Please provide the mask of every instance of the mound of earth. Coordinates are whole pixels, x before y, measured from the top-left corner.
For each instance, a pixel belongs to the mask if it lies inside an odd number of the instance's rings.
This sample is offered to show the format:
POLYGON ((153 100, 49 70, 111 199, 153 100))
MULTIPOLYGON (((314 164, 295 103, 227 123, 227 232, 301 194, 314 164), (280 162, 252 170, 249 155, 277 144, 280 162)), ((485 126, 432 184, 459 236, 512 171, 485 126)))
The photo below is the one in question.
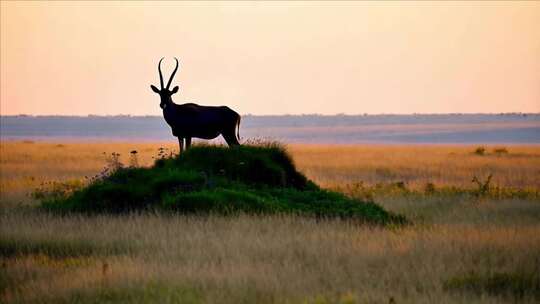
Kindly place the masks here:
POLYGON ((389 212, 372 202, 365 202, 349 198, 343 194, 322 189, 297 171, 291 158, 284 148, 278 145, 252 146, 247 145, 230 148, 219 146, 195 146, 179 156, 157 160, 153 166, 148 168, 121 168, 104 177, 95 180, 85 187, 62 197, 45 198, 41 204, 46 209, 57 212, 104 213, 126 213, 135 211, 152 209, 167 210, 188 214, 221 214, 226 215, 242 213, 251 214, 292 214, 331 218, 353 219, 368 223, 385 224, 393 223, 398 224, 406 221, 403 217, 389 212))

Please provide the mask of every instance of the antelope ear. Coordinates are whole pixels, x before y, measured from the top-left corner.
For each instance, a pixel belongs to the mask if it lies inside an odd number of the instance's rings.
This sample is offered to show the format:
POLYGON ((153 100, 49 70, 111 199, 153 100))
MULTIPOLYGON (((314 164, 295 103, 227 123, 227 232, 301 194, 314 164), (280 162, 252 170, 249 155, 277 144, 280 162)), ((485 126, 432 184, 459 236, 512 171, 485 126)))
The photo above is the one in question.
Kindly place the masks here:
POLYGON ((151 89, 156 93, 160 93, 160 90, 156 87, 153 85, 151 85, 151 89))
POLYGON ((173 94, 177 93, 179 89, 178 85, 177 87, 176 85, 171 92, 173 94))

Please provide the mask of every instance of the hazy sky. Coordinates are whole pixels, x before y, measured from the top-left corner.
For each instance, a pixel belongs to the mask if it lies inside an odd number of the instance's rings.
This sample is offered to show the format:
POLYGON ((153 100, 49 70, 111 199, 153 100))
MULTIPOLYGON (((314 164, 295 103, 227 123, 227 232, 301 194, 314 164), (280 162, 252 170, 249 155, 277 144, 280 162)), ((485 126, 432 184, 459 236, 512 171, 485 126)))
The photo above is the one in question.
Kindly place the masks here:
POLYGON ((105 114, 160 115, 159 98, 150 88, 150 84, 159 85, 157 61, 166 56, 164 70, 166 79, 173 67, 173 55, 182 61, 173 85, 180 84, 180 92, 174 96, 175 103, 192 102, 208 105, 228 105, 243 114, 358 113, 540 112, 540 2, 376 2, 325 2, 228 2, 206 3, 169 2, 161 3, 129 2, 25 2, 1 1, 1 114, 105 114))

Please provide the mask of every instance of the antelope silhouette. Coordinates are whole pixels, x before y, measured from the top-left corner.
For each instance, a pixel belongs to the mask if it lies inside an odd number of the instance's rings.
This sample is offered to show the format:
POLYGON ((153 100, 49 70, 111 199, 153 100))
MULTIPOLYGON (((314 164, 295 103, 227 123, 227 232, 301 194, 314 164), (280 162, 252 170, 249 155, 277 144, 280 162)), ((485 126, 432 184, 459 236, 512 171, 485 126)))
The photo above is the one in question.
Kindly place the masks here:
POLYGON ((171 127, 173 136, 178 138, 180 153, 184 151, 184 139, 186 151, 190 147, 192 138, 213 139, 222 134, 229 147, 239 145, 239 132, 241 117, 238 113, 226 106, 201 106, 193 103, 175 104, 172 99, 172 95, 178 92, 179 87, 175 86, 172 90, 168 90, 180 64, 175 56, 176 65, 166 86, 163 85, 163 77, 161 68, 162 57, 158 65, 161 89, 151 85, 151 89, 160 96, 160 106, 163 111, 163 115, 166 122, 171 127))

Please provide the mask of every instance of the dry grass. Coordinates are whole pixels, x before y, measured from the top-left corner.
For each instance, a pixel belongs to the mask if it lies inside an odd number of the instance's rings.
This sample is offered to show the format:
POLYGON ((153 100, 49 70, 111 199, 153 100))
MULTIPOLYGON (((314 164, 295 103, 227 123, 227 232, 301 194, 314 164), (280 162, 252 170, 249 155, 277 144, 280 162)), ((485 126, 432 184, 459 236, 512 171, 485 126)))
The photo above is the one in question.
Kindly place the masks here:
MULTIPOLYGON (((343 186, 345 184, 361 182, 371 185, 382 182, 393 182, 402 181, 412 188, 421 188, 428 182, 438 185, 448 185, 464 187, 473 187, 471 181, 474 175, 483 178, 489 174, 493 174, 493 184, 505 187, 530 188, 540 188, 540 146, 513 146, 507 147, 509 154, 497 154, 492 152, 500 146, 487 147, 488 155, 480 156, 473 153, 476 147, 470 146, 376 146, 293 145, 288 148, 293 155, 297 166, 309 177, 325 187, 343 186)), ((137 150, 139 165, 150 165, 161 147, 173 152, 177 152, 177 145, 173 143, 79 143, 2 142, 0 148, 0 192, 4 198, 23 200, 28 188, 35 188, 40 182, 54 180, 79 179, 97 174, 104 166, 106 157, 113 152, 121 153, 121 162, 129 163, 130 151, 137 150)))
POLYGON ((150 165, 158 153, 158 148, 163 147, 170 151, 177 149, 176 145, 170 144, 148 143, 65 143, 19 142, 1 142, 0 149, 0 194, 4 201, 28 201, 26 194, 31 190, 39 186, 41 182, 76 179, 84 179, 84 177, 91 177, 99 173, 106 163, 106 159, 114 152, 120 153, 120 160, 128 165, 131 150, 138 151, 137 157, 140 165, 150 165))
POLYGON ((157 284, 185 289, 209 303, 265 303, 290 301, 299 302, 321 296, 334 303, 347 294, 361 302, 387 302, 391 296, 400 303, 452 303, 457 302, 502 303, 508 300, 489 297, 479 298, 464 294, 446 292, 443 287, 444 281, 454 276, 474 271, 479 273, 539 269, 538 258, 540 254, 540 235, 537 225, 506 226, 483 224, 481 229, 476 225, 436 225, 429 228, 410 228, 394 231, 354 226, 334 221, 324 222, 292 217, 248 217, 228 218, 218 217, 202 218, 154 215, 141 215, 125 217, 62 218, 39 214, 11 214, 3 214, 0 222, 4 236, 37 241, 54 239, 73 240, 85 239, 96 244, 132 242, 135 246, 129 254, 107 258, 77 257, 63 263, 54 262, 41 256, 23 256, 7 260, 6 271, 11 281, 25 282, 14 288, 8 288, 3 295, 5 301, 39 299, 45 301, 62 300, 68 302, 78 293, 87 293, 89 297, 97 297, 112 290, 140 289, 157 284))
POLYGON ((345 183, 358 182, 362 181, 371 185, 382 182, 392 182, 401 181, 405 182, 411 187, 422 187, 428 182, 440 185, 471 187, 471 180, 473 176, 484 177, 493 173, 493 184, 505 187, 515 187, 520 188, 531 187, 540 188, 540 146, 507 146, 508 154, 500 154, 494 153, 494 149, 501 149, 500 146, 487 147, 487 155, 482 156, 472 153, 477 148, 473 146, 430 146, 426 145, 410 146, 337 146, 303 145, 290 147, 297 165, 310 177, 316 180, 323 185, 331 187, 345 183))
MULTIPOLYGON (((536 199, 475 200, 465 197, 395 197, 379 197, 375 200, 389 209, 402 212, 420 224, 395 230, 352 225, 342 221, 318 221, 306 218, 273 216, 203 217, 143 214, 115 217, 53 216, 31 208, 6 208, 19 200, 32 203, 24 194, 42 180, 79 178, 97 173, 104 165, 103 153, 120 152, 126 164, 130 150, 139 150, 139 164, 149 164, 160 144, 86 144, 64 143, 62 148, 50 143, 2 143, 0 168, 2 189, 0 223, 3 268, 0 272, 0 302, 66 302, 241 303, 398 303, 483 303, 536 302, 534 290, 521 297, 445 289, 445 281, 471 273, 477 274, 530 272, 540 269, 540 202, 536 199), (19 255, 5 254, 6 247, 19 255)), ((361 181, 368 183, 406 181, 413 186, 429 181, 437 184, 471 186, 471 176, 493 173, 495 182, 503 186, 539 188, 540 147, 508 147, 509 155, 471 155, 475 147, 450 146, 291 146, 291 151, 299 167, 312 178, 328 187, 361 181)))

